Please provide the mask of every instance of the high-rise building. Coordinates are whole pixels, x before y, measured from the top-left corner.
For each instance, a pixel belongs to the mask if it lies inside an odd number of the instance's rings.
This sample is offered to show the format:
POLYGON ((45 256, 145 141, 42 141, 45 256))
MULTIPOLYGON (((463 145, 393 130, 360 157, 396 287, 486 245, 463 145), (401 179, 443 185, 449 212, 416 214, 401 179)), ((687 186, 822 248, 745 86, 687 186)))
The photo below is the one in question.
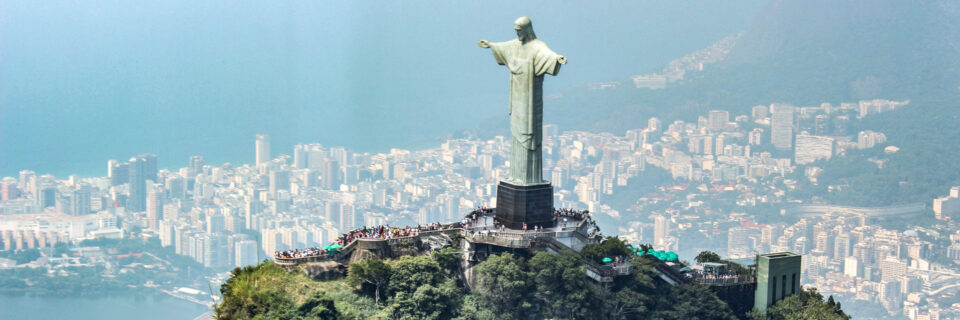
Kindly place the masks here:
POLYGON ((771 131, 771 142, 777 149, 784 150, 788 150, 792 147, 794 124, 794 108, 792 105, 782 104, 772 104, 771 107, 772 116, 771 131))
POLYGON ((886 141, 886 137, 883 133, 879 132, 875 132, 870 130, 866 130, 858 133, 858 137, 857 144, 858 149, 867 149, 872 148, 878 144, 882 144, 886 141))
POLYGON ((748 132, 748 141, 749 145, 760 145, 764 142, 763 141, 762 139, 764 130, 761 128, 753 128, 749 134, 748 132))
POLYGON ((906 274, 907 266, 906 262, 901 261, 894 256, 887 256, 884 260, 880 261, 881 277, 881 281, 888 281, 892 282, 897 281, 906 274))
POLYGON ((814 120, 814 134, 820 136, 828 135, 829 133, 828 128, 828 124, 830 117, 826 115, 822 114, 816 116, 814 120))
POLYGON ((714 131, 720 131, 725 129, 729 121, 729 112, 724 110, 711 110, 709 113, 708 126, 709 130, 714 131))
POLYGON ((262 163, 264 163, 271 161, 270 149, 270 145, 269 136, 266 134, 256 134, 255 153, 255 163, 258 168, 262 163))
POLYGON ((150 184, 148 188, 145 205, 148 225, 148 230, 158 230, 158 221, 163 219, 163 208, 165 197, 163 190, 159 185, 154 185, 150 184))
POLYGON ((227 240, 225 235, 221 234, 209 234, 198 237, 198 240, 203 238, 202 242, 198 242, 198 248, 202 248, 202 254, 198 255, 203 258, 201 262, 205 267, 217 269, 229 265, 229 261, 228 257, 229 251, 227 247, 227 240))
POLYGON ((559 127, 555 124, 546 124, 542 126, 543 130, 543 137, 554 138, 554 139, 558 136, 559 132, 559 127))
POLYGON ((847 135, 847 131, 849 126, 850 121, 848 116, 842 115, 834 118, 834 127, 833 136, 843 136, 847 135))
POLYGON ((83 185, 78 188, 72 192, 71 197, 71 208, 70 212, 74 215, 82 215, 90 213, 91 209, 91 191, 89 186, 83 185))
POLYGON ((240 240, 235 243, 234 248, 234 267, 243 267, 251 265, 256 265, 258 262, 258 251, 257 242, 253 240, 240 240))
POLYGON ((852 255, 852 240, 848 233, 841 233, 834 238, 834 243, 833 258, 838 260, 843 259, 847 257, 852 255))
POLYGON ((269 193, 275 197, 277 190, 290 190, 290 171, 284 170, 277 170, 275 171, 271 171, 269 175, 269 193))
POLYGON ((662 121, 656 117, 652 117, 648 120, 648 124, 647 128, 651 133, 655 134, 659 134, 663 129, 662 121))
POLYGON ((936 218, 942 220, 949 218, 953 219, 960 218, 960 186, 955 186, 950 189, 949 195, 944 197, 934 198, 932 207, 936 218))
POLYGON ((224 215, 220 214, 215 214, 211 215, 206 215, 206 233, 211 234, 223 232, 226 228, 226 223, 224 215))
POLYGON ((162 247, 168 247, 174 244, 175 236, 175 232, 174 223, 170 221, 160 221, 158 224, 158 231, 157 231, 162 247))
POLYGON ((852 256, 848 256, 843 259, 844 263, 843 267, 844 275, 851 277, 859 277, 859 263, 856 257, 852 256))
POLYGON ((129 182, 130 171, 128 163, 122 163, 115 160, 110 160, 107 164, 111 167, 108 171, 108 176, 110 180, 111 185, 119 185, 124 184, 129 182))
POLYGON ((340 166, 338 161, 329 158, 325 158, 320 169, 321 181, 321 185, 323 189, 333 190, 334 189, 338 189, 341 183, 340 174, 340 166))
POLYGON ((48 187, 44 188, 41 188, 38 193, 37 201, 41 208, 54 207, 56 206, 56 197, 57 191, 55 188, 48 187))
POLYGON ((800 283, 802 259, 801 255, 790 252, 782 252, 759 255, 757 259, 757 287, 756 287, 754 308, 759 309, 760 312, 765 312, 768 307, 785 298, 802 290, 800 283))
POLYGON ((802 134, 796 135, 795 158, 795 163, 799 165, 810 163, 823 159, 828 160, 832 157, 834 143, 834 139, 829 137, 817 136, 802 134))
POLYGON ((763 105, 757 105, 759 106, 754 106, 751 111, 751 115, 754 121, 756 121, 764 119, 768 117, 768 107, 763 105))
POLYGON ((6 201, 9 200, 14 200, 20 198, 20 193, 16 183, 8 183, 0 183, 0 200, 6 201))
POLYGON ((118 161, 114 159, 110 159, 112 160, 108 160, 107 177, 112 181, 113 181, 115 172, 114 173, 115 168, 118 163, 118 161))
POLYGON ((129 178, 130 176, 129 196, 126 202, 126 209, 132 212, 143 212, 146 208, 146 182, 148 179, 148 158, 141 155, 141 156, 132 157, 129 161, 129 178))
POLYGON ((349 153, 347 149, 343 147, 331 147, 329 150, 330 159, 331 158, 336 161, 342 166, 350 165, 350 158, 349 153))
POLYGON ((653 221, 654 219, 654 245, 663 245, 667 236, 669 236, 669 219, 662 215, 655 215, 653 221))
POLYGON ((303 169, 307 168, 308 164, 308 154, 306 146, 300 144, 294 145, 294 151, 293 155, 294 159, 293 162, 293 166, 298 169, 303 169))
POLYGON ((186 199, 187 184, 186 179, 179 175, 173 176, 165 179, 165 189, 167 190, 167 194, 168 198, 173 199, 186 199))
POLYGON ((203 168, 205 161, 202 156, 191 156, 189 162, 188 175, 186 178, 190 179, 194 178, 198 174, 203 174, 203 168))
POLYGON ((158 172, 158 162, 156 154, 143 154, 138 157, 142 157, 144 160, 144 168, 145 180, 150 180, 155 182, 159 181, 157 176, 158 172))

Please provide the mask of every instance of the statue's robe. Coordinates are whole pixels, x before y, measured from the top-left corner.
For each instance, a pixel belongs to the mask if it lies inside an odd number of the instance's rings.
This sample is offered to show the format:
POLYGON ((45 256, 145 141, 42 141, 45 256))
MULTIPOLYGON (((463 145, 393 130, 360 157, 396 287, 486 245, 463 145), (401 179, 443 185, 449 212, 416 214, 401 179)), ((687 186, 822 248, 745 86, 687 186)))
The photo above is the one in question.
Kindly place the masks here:
POLYGON ((526 185, 543 183, 542 174, 542 120, 543 114, 542 85, 545 74, 557 75, 561 65, 559 61, 561 56, 552 51, 545 43, 537 39, 530 40, 525 44, 516 39, 509 41, 490 44, 490 48, 498 64, 507 66, 510 72, 511 85, 510 96, 511 136, 510 169, 510 182, 517 184, 526 185))

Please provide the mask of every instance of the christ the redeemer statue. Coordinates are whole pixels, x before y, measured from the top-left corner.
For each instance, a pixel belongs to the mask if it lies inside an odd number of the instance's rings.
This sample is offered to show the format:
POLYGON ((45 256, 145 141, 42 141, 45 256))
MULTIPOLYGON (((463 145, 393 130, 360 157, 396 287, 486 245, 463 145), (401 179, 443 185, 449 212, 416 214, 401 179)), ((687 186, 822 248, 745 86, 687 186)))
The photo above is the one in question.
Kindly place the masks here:
POLYGON ((510 90, 511 145, 510 158, 510 183, 518 185, 529 185, 545 183, 542 177, 542 122, 543 112, 542 85, 545 74, 557 75, 561 65, 566 64, 566 58, 553 52, 544 42, 537 39, 532 27, 531 20, 527 17, 521 17, 515 21, 515 29, 519 38, 509 41, 492 43, 486 40, 479 41, 478 46, 485 48, 490 48, 498 64, 508 66, 511 81, 510 90))

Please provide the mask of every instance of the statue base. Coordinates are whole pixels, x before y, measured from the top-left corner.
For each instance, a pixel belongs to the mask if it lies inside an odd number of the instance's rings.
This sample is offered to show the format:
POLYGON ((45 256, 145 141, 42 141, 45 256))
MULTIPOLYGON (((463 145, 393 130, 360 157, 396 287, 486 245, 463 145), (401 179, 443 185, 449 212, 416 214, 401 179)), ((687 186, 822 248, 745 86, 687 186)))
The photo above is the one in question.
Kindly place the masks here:
POLYGON ((496 221, 510 229, 521 229, 525 222, 528 229, 538 226, 547 228, 554 226, 553 188, 550 182, 531 185, 517 185, 501 180, 497 188, 496 221))

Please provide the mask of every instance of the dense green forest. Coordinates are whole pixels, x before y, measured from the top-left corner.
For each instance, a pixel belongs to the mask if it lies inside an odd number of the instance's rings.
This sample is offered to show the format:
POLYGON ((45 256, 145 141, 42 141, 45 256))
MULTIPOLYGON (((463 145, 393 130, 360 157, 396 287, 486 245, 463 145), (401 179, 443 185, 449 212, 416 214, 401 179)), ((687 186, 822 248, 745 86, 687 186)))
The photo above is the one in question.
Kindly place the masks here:
MULTIPOLYGON (((623 242, 607 240, 605 244, 584 248, 585 256, 569 250, 559 253, 539 252, 528 258, 506 253, 491 256, 473 268, 474 286, 468 289, 459 260, 459 252, 452 248, 435 251, 429 256, 406 256, 392 260, 365 260, 351 264, 346 278, 322 281, 313 279, 302 272, 289 272, 271 262, 233 270, 230 278, 221 288, 223 301, 214 308, 217 319, 491 319, 736 319, 734 312, 708 288, 695 284, 670 285, 658 279, 654 271, 656 260, 637 258, 631 260, 633 274, 617 278, 611 286, 601 288, 589 279, 583 266, 584 260, 629 251, 623 242)), ((838 304, 828 305, 816 291, 810 291, 786 300, 773 307, 768 315, 753 313, 746 317, 764 319, 846 319, 838 304)))

